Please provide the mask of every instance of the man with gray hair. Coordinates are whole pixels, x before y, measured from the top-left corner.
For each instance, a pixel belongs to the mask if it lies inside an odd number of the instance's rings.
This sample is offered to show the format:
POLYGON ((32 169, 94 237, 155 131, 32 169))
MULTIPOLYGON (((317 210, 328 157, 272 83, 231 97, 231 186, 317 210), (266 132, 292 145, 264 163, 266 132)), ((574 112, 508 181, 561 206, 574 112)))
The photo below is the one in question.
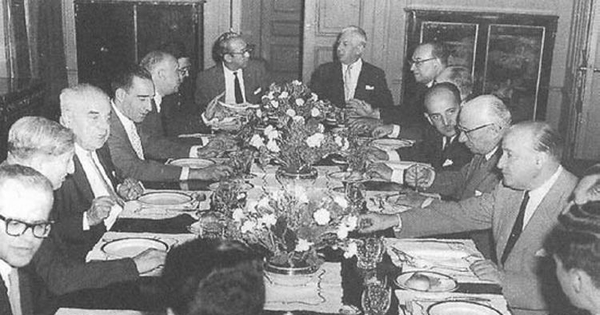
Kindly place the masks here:
POLYGON ((456 202, 446 201, 435 201, 428 207, 414 209, 394 215, 371 213, 360 216, 360 225, 365 233, 395 227, 396 237, 412 237, 486 229, 492 228, 496 248, 495 263, 489 260, 479 260, 471 264, 470 268, 480 279, 494 282, 500 285, 510 307, 514 314, 548 314, 548 297, 544 295, 547 289, 545 281, 552 278, 552 274, 544 274, 542 266, 547 258, 543 250, 546 238, 558 223, 558 214, 568 205, 571 193, 577 182, 577 178, 562 167, 560 161, 562 141, 546 122, 523 122, 510 127, 506 133, 502 142, 502 156, 497 164, 502 173, 502 181, 490 192, 456 202))
POLYGON ((473 90, 473 85, 471 73, 468 69, 462 66, 448 66, 435 78, 436 82, 439 83, 448 82, 453 84, 459 89, 462 103, 466 101, 471 97, 473 90))
POLYGON ((385 71, 367 62, 363 61, 362 57, 365 51, 367 42, 367 36, 364 30, 357 26, 348 26, 341 31, 335 44, 337 60, 320 65, 313 73, 310 84, 311 90, 317 94, 319 98, 328 100, 338 107, 351 109, 355 107, 367 106, 378 109, 389 108, 393 106, 393 99, 386 80, 385 71))

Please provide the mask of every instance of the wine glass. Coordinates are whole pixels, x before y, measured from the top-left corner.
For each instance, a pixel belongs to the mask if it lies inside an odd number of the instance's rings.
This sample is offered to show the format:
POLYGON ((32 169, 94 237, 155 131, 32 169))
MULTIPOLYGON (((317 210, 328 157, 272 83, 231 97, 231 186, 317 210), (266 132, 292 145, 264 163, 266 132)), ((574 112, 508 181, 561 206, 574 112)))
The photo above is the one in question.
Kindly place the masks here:
POLYGON ((361 296, 361 305, 365 315, 381 315, 386 314, 390 307, 392 290, 387 284, 387 278, 382 278, 384 279, 374 278, 369 279, 366 284, 361 296))
POLYGON ((374 237, 361 238, 358 243, 356 257, 357 255, 357 268, 365 270, 371 270, 376 268, 377 263, 381 262, 385 250, 385 246, 382 238, 374 237))

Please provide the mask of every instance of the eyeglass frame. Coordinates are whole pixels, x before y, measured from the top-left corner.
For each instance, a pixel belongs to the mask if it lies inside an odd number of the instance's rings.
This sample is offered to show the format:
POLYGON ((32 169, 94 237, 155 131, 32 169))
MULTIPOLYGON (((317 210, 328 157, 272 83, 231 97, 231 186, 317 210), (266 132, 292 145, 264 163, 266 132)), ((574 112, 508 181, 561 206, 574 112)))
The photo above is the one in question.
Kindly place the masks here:
POLYGON ((414 66, 419 68, 421 67, 423 63, 433 60, 438 59, 437 57, 432 57, 430 58, 418 60, 414 61, 416 60, 408 59, 407 61, 411 68, 414 64, 414 66))
MULTIPOLYGON (((48 221, 37 223, 29 223, 21 221, 16 219, 5 217, 4 215, 0 215, 0 220, 5 221, 5 231, 8 236, 18 237, 24 234, 30 228, 33 236, 37 238, 42 239, 47 238, 49 234, 54 223, 53 221, 48 221), (19 233, 13 233, 9 232, 9 224, 13 222, 19 223, 22 228, 23 224, 26 227, 19 233), (35 231, 37 226, 44 227, 45 234, 41 235, 37 235, 35 231)), ((12 225, 14 230, 15 225, 12 225)))
POLYGON ((490 126, 495 125, 495 123, 487 123, 471 129, 466 129, 463 127, 457 124, 457 126, 456 127, 459 132, 464 133, 467 137, 471 137, 468 135, 473 132, 484 128, 490 126))
POLYGON ((253 52, 255 48, 253 45, 247 45, 239 52, 227 52, 226 54, 234 55, 236 54, 240 54, 242 55, 247 53, 249 54, 253 52))

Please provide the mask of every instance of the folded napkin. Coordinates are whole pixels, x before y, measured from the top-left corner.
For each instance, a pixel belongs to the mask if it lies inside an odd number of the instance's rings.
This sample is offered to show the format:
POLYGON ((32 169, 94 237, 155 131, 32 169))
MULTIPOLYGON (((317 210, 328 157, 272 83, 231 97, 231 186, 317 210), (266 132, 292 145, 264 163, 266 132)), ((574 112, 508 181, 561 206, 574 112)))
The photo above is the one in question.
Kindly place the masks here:
POLYGON ((452 239, 399 239, 389 238, 385 240, 387 252, 394 264, 402 268, 403 272, 407 272, 421 270, 428 270, 444 274, 450 276, 460 283, 491 283, 488 281, 481 280, 468 268, 473 262, 484 259, 482 255, 477 249, 472 240, 452 239), (399 257, 405 255, 409 257, 399 257))
POLYGON ((281 275, 268 273, 265 277, 266 296, 265 309, 277 311, 288 311, 299 310, 333 314, 338 313, 342 306, 341 267, 340 263, 329 263, 325 262, 315 274, 311 275, 281 275))
POLYGON ((493 308, 506 315, 510 315, 511 313, 508 309, 507 303, 502 295, 488 294, 469 294, 452 292, 446 293, 438 293, 420 292, 404 290, 395 290, 394 292, 398 299, 400 305, 405 305, 409 314, 416 315, 427 315, 427 309, 432 305, 439 302, 448 301, 463 301, 485 305, 493 308))

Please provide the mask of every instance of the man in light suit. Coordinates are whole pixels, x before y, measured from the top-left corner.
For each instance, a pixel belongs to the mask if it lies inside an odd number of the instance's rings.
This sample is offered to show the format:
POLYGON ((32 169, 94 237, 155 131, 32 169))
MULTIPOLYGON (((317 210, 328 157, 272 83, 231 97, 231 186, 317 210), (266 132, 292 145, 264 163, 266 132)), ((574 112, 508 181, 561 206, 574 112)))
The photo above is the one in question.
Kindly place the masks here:
POLYGON ((146 134, 142 128, 138 129, 136 124, 141 124, 152 108, 152 100, 155 94, 154 86, 151 75, 143 68, 134 65, 123 70, 115 79, 112 85, 114 94, 112 115, 110 117, 110 127, 111 131, 107 142, 111 153, 113 163, 117 170, 118 175, 125 177, 130 177, 145 181, 175 181, 192 179, 205 180, 218 180, 231 174, 231 168, 223 165, 215 165, 202 169, 193 169, 171 165, 167 165, 146 157, 148 155, 155 159, 161 159, 191 157, 197 157, 193 149, 188 152, 184 150, 178 150, 179 145, 172 145, 167 142, 154 143, 150 142, 151 135, 146 134))
MULTIPOLYGON (((228 104, 244 103, 259 104, 263 95, 271 82, 271 78, 269 73, 266 68, 264 63, 250 59, 252 49, 238 33, 232 32, 226 32, 218 37, 213 47, 213 57, 216 61, 216 65, 203 71, 199 72, 196 80, 195 101, 200 113, 204 112, 211 101, 220 94, 224 93, 222 101, 228 104), (236 79, 239 87, 238 94, 236 97, 236 79)), ((208 119, 213 119, 211 115, 208 119)))
POLYGON ((18 165, 1 165, 0 170, 0 229, 0 288, 0 313, 4 315, 20 314, 27 315, 34 314, 32 297, 27 276, 21 269, 28 265, 44 239, 50 233, 51 225, 49 218, 53 200, 51 183, 43 175, 29 167, 18 165))
MULTIPOLYGON (((351 109, 366 106, 370 108, 385 111, 393 107, 393 99, 386 80, 385 71, 367 62, 363 61, 362 57, 367 45, 367 36, 364 30, 356 26, 349 26, 342 30, 335 44, 337 60, 320 65, 312 74, 310 85, 311 90, 317 94, 319 98, 328 100, 338 107, 351 109)), ((362 117, 354 115, 354 111, 350 111, 354 120, 362 119, 362 117)), ((373 128, 375 127, 365 123, 365 128, 373 128)), ((386 115, 382 115, 382 119, 387 122, 386 115)))
POLYGON ((548 301, 544 293, 546 276, 541 275, 544 257, 543 247, 547 237, 558 222, 558 215, 568 203, 570 195, 577 182, 577 178, 560 165, 561 146, 559 136, 544 122, 525 122, 510 127, 502 142, 503 155, 498 163, 503 175, 502 182, 490 193, 456 202, 435 202, 426 208, 403 212, 396 215, 367 214, 362 216, 360 226, 367 226, 362 231, 369 232, 395 227, 397 237, 409 237, 492 228, 495 243, 497 264, 489 260, 482 260, 472 264, 471 269, 481 279, 493 281, 502 286, 504 296, 515 314, 547 314, 548 301))

